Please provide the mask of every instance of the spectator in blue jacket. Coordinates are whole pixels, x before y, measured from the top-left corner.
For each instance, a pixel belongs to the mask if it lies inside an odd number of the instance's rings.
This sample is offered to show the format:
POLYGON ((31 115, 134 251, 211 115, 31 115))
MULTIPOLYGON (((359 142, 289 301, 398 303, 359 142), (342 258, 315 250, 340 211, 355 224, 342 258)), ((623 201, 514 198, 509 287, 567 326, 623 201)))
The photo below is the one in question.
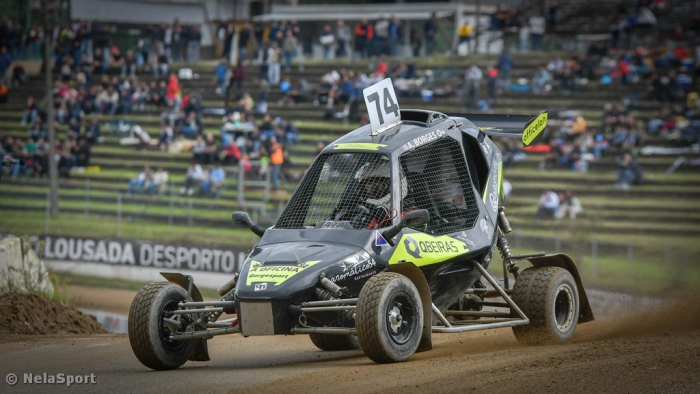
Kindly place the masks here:
POLYGON ((514 67, 514 61, 506 48, 503 52, 499 58, 496 67, 499 72, 499 80, 500 78, 502 88, 506 90, 510 89, 510 78, 512 70, 514 67))
POLYGON ((228 67, 226 59, 222 58, 216 68, 215 67, 215 72, 217 80, 217 94, 223 94, 226 90, 226 86, 227 86, 226 82, 228 71, 228 67))

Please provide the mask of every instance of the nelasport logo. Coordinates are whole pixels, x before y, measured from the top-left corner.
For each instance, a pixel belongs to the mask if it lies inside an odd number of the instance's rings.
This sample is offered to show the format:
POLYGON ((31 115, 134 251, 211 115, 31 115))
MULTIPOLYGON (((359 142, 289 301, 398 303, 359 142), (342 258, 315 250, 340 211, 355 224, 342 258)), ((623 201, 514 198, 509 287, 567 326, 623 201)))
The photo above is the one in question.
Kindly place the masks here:
POLYGON ((5 381, 7 385, 13 386, 19 383, 27 385, 64 385, 67 387, 78 384, 97 384, 96 374, 92 373, 88 375, 76 375, 61 373, 54 374, 42 373, 22 373, 22 380, 14 373, 10 373, 5 376, 5 381))

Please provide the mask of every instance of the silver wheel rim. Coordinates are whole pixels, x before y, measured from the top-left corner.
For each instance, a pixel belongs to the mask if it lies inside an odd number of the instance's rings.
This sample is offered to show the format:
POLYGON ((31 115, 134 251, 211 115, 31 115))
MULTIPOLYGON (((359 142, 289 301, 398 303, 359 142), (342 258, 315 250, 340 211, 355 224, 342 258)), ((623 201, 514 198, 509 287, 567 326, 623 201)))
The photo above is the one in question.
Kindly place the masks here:
POLYGON ((553 316, 556 327, 560 332, 567 332, 572 326, 575 318, 574 314, 575 310, 574 303, 574 296, 573 289, 567 284, 562 284, 557 288, 553 311, 553 316))

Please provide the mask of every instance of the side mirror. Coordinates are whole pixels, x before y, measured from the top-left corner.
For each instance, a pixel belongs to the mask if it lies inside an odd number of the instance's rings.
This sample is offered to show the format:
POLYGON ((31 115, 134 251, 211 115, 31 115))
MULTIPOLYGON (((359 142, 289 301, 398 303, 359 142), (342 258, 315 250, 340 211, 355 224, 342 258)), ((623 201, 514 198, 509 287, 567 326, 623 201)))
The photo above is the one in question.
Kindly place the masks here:
POLYGON ((246 212, 237 211, 232 214, 232 221, 234 225, 248 228, 254 233, 260 237, 262 237, 266 229, 259 225, 254 222, 246 212))
POLYGON ((398 224, 387 229, 382 234, 385 240, 393 246, 393 242, 390 240, 393 238, 405 227, 413 227, 422 225, 427 224, 430 220, 430 216, 429 212, 425 209, 419 209, 421 210, 410 211, 406 213, 398 224))

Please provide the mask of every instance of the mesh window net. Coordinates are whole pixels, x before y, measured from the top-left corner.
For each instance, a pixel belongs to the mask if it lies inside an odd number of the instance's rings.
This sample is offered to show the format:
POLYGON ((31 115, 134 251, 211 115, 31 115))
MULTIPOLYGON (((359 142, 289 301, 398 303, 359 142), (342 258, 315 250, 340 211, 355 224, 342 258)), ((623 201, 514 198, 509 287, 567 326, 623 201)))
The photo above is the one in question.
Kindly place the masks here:
POLYGON ((368 229, 391 226, 391 220, 396 214, 396 210, 391 208, 391 180, 390 162, 387 156, 374 153, 332 153, 322 155, 314 162, 277 222, 275 228, 286 229, 319 228, 368 229))
POLYGON ((419 229, 435 235, 439 235, 473 227, 479 215, 479 209, 472 189, 472 185, 459 142, 451 138, 443 138, 418 148, 401 156, 400 159, 402 176, 405 176, 408 187, 408 193, 402 200, 402 212, 417 209, 428 209, 431 219, 428 225, 419 229))

